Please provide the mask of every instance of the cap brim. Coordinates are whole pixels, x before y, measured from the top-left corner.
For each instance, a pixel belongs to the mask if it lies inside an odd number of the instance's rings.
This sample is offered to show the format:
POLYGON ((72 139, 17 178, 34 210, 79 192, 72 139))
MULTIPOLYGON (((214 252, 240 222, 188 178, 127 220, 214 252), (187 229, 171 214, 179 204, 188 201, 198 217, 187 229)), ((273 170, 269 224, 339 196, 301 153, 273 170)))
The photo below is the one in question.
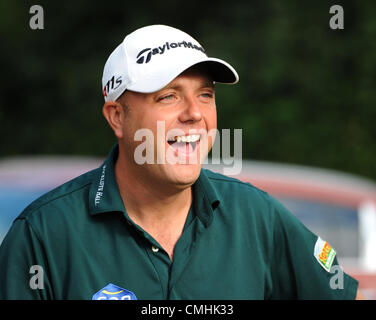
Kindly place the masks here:
POLYGON ((203 65, 205 66, 212 77, 212 80, 219 83, 230 84, 234 84, 238 82, 239 81, 239 77, 237 73, 233 67, 226 62, 222 60, 214 58, 208 58, 206 61, 200 62, 193 65, 190 67, 194 66, 203 65))
POLYGON ((185 61, 176 67, 168 68, 157 74, 146 77, 132 85, 128 86, 127 90, 143 93, 150 93, 158 91, 162 89, 183 72, 192 67, 198 65, 205 65, 211 76, 214 82, 228 84, 234 84, 239 81, 239 77, 235 69, 229 64, 221 59, 213 58, 205 58, 198 61, 185 61))

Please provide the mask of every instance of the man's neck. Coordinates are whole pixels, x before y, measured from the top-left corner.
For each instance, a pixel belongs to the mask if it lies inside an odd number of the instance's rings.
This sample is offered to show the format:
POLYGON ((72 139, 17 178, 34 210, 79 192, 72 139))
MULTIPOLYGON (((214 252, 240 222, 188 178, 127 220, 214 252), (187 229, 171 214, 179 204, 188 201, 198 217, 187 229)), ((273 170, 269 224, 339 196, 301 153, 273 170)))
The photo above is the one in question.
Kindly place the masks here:
POLYGON ((183 230, 189 211, 192 201, 192 186, 181 190, 171 188, 167 190, 166 186, 155 185, 149 181, 146 182, 138 177, 134 177, 135 172, 122 166, 122 161, 117 161, 115 165, 115 176, 124 205, 131 220, 142 228, 154 237, 168 253, 172 261, 173 249, 183 230))

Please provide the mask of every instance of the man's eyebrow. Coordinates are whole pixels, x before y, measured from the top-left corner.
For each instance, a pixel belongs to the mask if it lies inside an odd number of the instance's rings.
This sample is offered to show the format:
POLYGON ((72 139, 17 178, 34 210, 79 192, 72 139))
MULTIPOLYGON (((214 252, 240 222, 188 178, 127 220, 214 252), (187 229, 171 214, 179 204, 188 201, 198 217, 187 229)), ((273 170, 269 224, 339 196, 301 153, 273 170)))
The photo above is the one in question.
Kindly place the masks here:
POLYGON ((207 87, 214 88, 215 87, 215 83, 212 81, 205 81, 205 82, 203 86, 203 87, 207 87))

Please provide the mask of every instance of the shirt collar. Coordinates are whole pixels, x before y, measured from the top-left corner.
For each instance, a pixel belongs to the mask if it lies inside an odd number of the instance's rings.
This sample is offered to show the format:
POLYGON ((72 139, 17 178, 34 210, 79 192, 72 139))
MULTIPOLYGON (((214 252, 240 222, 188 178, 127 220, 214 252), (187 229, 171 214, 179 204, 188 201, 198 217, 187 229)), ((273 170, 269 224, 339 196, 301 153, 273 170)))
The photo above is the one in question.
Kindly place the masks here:
POLYGON ((119 190, 115 177, 115 164, 118 157, 118 145, 116 144, 112 149, 107 158, 102 165, 102 166, 97 169, 96 173, 93 178, 89 193, 89 197, 90 213, 95 214, 107 212, 121 212, 125 213, 125 209, 119 190))
MULTIPOLYGON (((112 149, 104 163, 97 170, 92 181, 89 193, 89 199, 90 213, 94 215, 99 213, 112 212, 122 212, 127 216, 126 211, 119 190, 116 180, 114 170, 119 151, 118 144, 116 144, 112 149)), ((212 220, 214 211, 220 204, 221 199, 208 177, 205 169, 202 169, 199 177, 193 186, 193 203, 196 215, 203 223, 205 227, 209 226, 212 220)))
POLYGON ((207 175, 207 170, 202 169, 200 175, 198 179, 193 186, 193 190, 194 208, 196 214, 203 223, 206 228, 211 224, 213 217, 214 212, 220 204, 221 199, 217 191, 209 179, 207 175))

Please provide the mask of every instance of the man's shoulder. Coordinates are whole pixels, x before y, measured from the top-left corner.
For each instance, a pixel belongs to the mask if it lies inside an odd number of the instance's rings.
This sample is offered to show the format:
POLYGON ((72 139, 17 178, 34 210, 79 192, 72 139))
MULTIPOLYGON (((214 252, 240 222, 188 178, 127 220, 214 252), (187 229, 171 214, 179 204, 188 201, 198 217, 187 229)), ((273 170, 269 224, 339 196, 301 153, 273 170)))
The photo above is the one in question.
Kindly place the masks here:
POLYGON ((213 184, 217 190, 224 191, 230 191, 234 192, 247 193, 247 194, 251 193, 268 196, 265 191, 258 188, 249 182, 246 182, 239 179, 221 174, 207 169, 203 169, 207 177, 213 184))
POLYGON ((236 213, 239 216, 253 217, 263 221, 267 221, 266 224, 277 222, 286 225, 297 225, 299 220, 278 200, 267 192, 253 185, 249 182, 245 182, 235 178, 226 176, 209 170, 205 170, 205 175, 211 183, 222 202, 222 207, 226 210, 230 212, 232 217, 234 217, 236 213))
POLYGON ((87 172, 60 185, 44 194, 29 204, 17 218, 18 219, 24 218, 29 219, 41 212, 48 211, 64 211, 64 209, 73 209, 75 203, 79 204, 83 207, 88 200, 84 198, 88 196, 90 187, 96 174, 98 174, 99 167, 95 169, 87 172))
POLYGON ((265 191, 255 186, 249 182, 242 181, 239 179, 223 175, 219 173, 209 170, 205 170, 204 173, 220 199, 223 200, 223 204, 226 208, 231 209, 237 208, 242 211, 246 211, 250 208, 261 210, 262 212, 269 211, 274 205, 274 199, 265 191))

